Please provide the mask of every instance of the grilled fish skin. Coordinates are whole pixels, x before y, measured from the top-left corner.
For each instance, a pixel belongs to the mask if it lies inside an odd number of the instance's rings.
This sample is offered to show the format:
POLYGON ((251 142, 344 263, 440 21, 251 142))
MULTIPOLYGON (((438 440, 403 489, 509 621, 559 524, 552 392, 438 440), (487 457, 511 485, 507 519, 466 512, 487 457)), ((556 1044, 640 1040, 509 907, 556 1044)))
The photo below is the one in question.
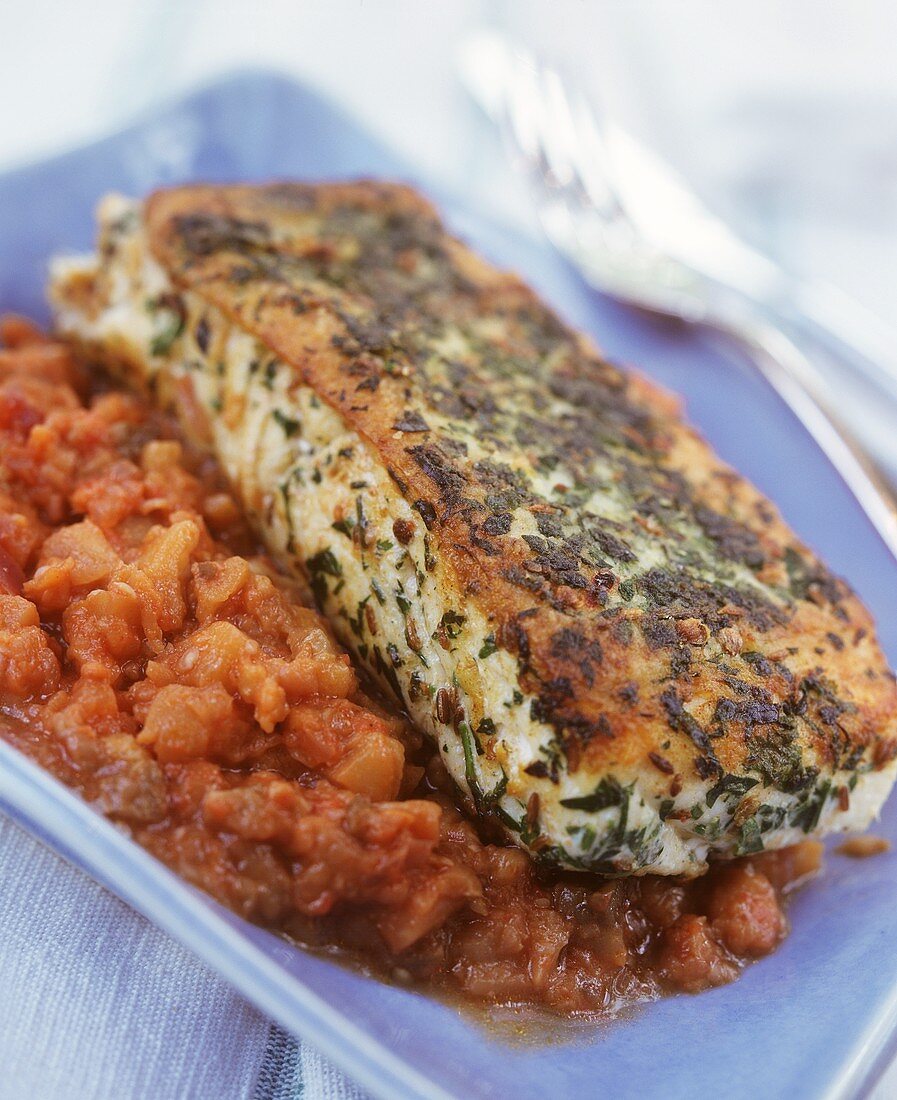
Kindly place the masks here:
POLYGON ((699 874, 712 859, 783 846, 809 834, 865 828, 888 795, 897 768, 897 689, 861 603, 793 535, 767 500, 722 462, 681 418, 678 402, 643 378, 608 364, 584 337, 572 332, 515 276, 495 270, 447 234, 430 205, 406 187, 361 181, 349 184, 189 187, 155 193, 144 205, 113 197, 103 202, 98 258, 56 264, 52 289, 59 327, 128 381, 180 406, 189 425, 203 429, 267 544, 287 568, 303 574, 342 640, 435 740, 451 775, 482 816, 492 818, 540 861, 606 873, 699 874))

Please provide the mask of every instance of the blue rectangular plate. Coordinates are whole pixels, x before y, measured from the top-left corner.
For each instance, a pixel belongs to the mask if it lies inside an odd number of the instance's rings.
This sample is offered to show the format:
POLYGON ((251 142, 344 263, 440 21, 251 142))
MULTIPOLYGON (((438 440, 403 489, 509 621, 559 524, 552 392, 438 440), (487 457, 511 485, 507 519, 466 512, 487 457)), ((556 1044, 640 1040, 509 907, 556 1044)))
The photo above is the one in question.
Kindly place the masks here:
MULTIPOLYGON (((869 1085, 889 1057, 897 1012, 897 881, 895 852, 863 863, 832 855, 826 875, 799 895, 792 908, 794 932, 775 955, 751 967, 736 984, 695 997, 668 998, 609 1025, 563 1028, 549 1038, 536 1026, 529 1037, 512 1041, 450 1005, 360 976, 239 920, 181 882, 75 797, 0 743, 0 802, 6 811, 190 948, 268 1014, 327 1054, 360 1084, 380 1096, 477 1097, 676 1097, 852 1097, 869 1085)), ((159 184, 191 180, 321 179, 363 175, 407 178, 439 201, 454 229, 496 262, 524 273, 572 323, 592 333, 613 358, 636 363, 661 382, 685 395, 690 415, 722 455, 775 500, 798 532, 855 585, 875 614, 892 664, 897 658, 897 567, 822 454, 771 390, 745 366, 704 345, 688 331, 655 325, 593 296, 547 248, 493 227, 428 181, 420 180, 331 107, 283 77, 246 71, 153 113, 126 131, 96 144, 0 177, 0 308, 46 318, 43 296, 47 260, 53 253, 91 246, 94 202, 111 188, 138 195, 159 184)), ((892 802, 879 831, 897 841, 897 806, 892 802)))

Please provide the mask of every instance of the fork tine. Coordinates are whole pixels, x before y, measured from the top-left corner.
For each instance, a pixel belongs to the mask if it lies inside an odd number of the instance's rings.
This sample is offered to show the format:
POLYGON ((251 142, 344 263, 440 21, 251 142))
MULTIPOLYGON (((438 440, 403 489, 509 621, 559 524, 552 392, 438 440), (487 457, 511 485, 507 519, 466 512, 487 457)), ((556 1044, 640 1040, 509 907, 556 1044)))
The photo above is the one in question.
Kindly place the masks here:
POLYGON ((518 147, 529 161, 539 161, 542 156, 541 140, 537 127, 538 98, 533 95, 532 70, 521 63, 521 59, 515 56, 512 61, 504 106, 507 119, 518 147))
POLYGON ((586 191, 594 205, 608 216, 622 217, 626 214, 616 192, 608 153, 591 106, 581 94, 577 94, 570 108, 573 130, 573 143, 576 154, 577 169, 586 191))
POLYGON ((623 211, 612 186, 607 152, 596 125, 591 107, 578 96, 572 100, 561 74, 548 65, 535 63, 540 76, 540 124, 537 128, 545 153, 546 160, 559 184, 572 190, 580 205, 589 204, 603 217, 618 219, 623 211))
POLYGON ((573 155, 574 138, 572 121, 562 82, 555 71, 543 67, 539 72, 542 110, 541 136, 548 164, 557 183, 564 187, 580 182, 573 155))

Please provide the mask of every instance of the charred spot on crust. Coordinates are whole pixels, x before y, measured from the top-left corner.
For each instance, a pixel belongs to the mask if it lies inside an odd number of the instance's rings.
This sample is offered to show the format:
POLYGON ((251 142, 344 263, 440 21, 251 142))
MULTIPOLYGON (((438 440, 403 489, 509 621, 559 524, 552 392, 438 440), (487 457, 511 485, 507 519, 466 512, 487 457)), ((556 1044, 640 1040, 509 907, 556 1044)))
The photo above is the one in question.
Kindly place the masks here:
POLYGON ((484 534, 493 537, 497 537, 508 533, 511 528, 512 518, 510 513, 496 513, 487 517, 482 524, 481 528, 484 534))
POLYGON ((393 427, 398 431, 405 433, 422 433, 431 431, 430 427, 424 418, 418 411, 406 409, 398 420, 394 423, 393 427))
POLYGON ((449 456, 437 445, 422 444, 407 449, 407 453, 411 456, 417 465, 435 485, 439 491, 441 503, 448 507, 452 507, 457 502, 467 485, 467 479, 456 467, 449 456))
POLYGON ((575 665, 579 668, 585 682, 590 686, 594 685, 595 669, 601 665, 603 660, 603 651, 599 639, 591 639, 581 632, 572 628, 563 628, 551 637, 551 652, 552 656, 575 665))
POLYGON ((502 463, 491 460, 480 460, 473 467, 473 472, 476 477, 478 486, 483 492, 486 506, 493 512, 507 512, 527 503, 535 501, 530 484, 523 474, 502 463))
POLYGON ((756 533, 745 525, 719 513, 705 505, 698 505, 695 509, 695 519, 707 537, 715 543, 723 556, 730 560, 743 563, 753 570, 759 569, 766 563, 766 557, 756 533))
POLYGON ((730 625, 733 616, 725 610, 729 607, 738 608, 754 626, 763 631, 787 621, 787 615, 759 591, 706 580, 684 566, 667 569, 653 568, 636 578, 636 588, 656 614, 679 618, 696 618, 704 622, 713 632, 730 625))
POLYGON ((546 761, 542 760, 538 760, 533 762, 523 769, 526 774, 536 778, 549 778, 551 773, 546 761))
POLYGON ((264 222, 246 220, 212 213, 192 213, 176 217, 173 222, 174 230, 181 245, 191 257, 202 258, 221 252, 233 252, 252 256, 258 249, 267 247, 271 242, 270 229, 264 222))
POLYGON ((529 638, 525 627, 518 617, 501 624, 497 639, 500 645, 516 655, 524 668, 528 665, 530 656, 530 647, 529 638))
POLYGON ((207 319, 203 316, 197 324, 195 329, 194 336, 197 345, 203 354, 207 353, 209 345, 210 331, 207 319))
POLYGON ((852 592, 844 581, 834 575, 820 562, 813 559, 809 560, 795 548, 790 546, 785 549, 783 559, 788 575, 791 595, 798 600, 811 599, 815 602, 821 599, 835 605, 840 604, 852 592))
POLYGON ((414 502, 412 506, 420 515, 427 529, 431 530, 437 522, 438 517, 434 508, 427 500, 419 499, 414 502))
POLYGON ((539 536, 523 535, 523 540, 533 552, 533 560, 543 576, 554 583, 574 587, 585 587, 587 583, 586 579, 579 570, 579 559, 562 549, 553 547, 549 541, 539 536))
POLYGON ((672 729, 684 733, 702 753, 694 762, 700 776, 706 779, 713 775, 720 775, 724 772, 718 760, 710 737, 700 724, 685 708, 682 700, 674 688, 668 687, 660 694, 660 700, 666 712, 668 723, 672 729))
POLYGON ((604 554, 616 561, 626 563, 637 561, 637 555, 625 541, 605 529, 594 527, 589 532, 591 537, 604 554))
POLYGON ((638 702, 639 696, 639 686, 635 681, 624 684, 618 691, 619 697, 628 707, 638 702))

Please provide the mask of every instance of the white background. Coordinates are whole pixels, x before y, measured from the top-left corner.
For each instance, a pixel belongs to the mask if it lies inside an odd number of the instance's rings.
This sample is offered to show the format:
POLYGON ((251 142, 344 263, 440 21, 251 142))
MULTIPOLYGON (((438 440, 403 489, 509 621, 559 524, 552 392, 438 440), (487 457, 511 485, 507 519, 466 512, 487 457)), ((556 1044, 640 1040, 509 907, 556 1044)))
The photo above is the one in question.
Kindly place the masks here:
POLYGON ((897 303, 897 6, 889 0, 630 0, 123 0, 97 0, 17 3, 2 0, 0 15, 0 167, 71 145, 113 128, 144 105, 240 64, 268 64, 306 79, 340 101, 407 157, 442 179, 489 195, 496 208, 522 212, 520 196, 495 195, 481 175, 477 146, 485 134, 454 78, 454 51, 468 29, 485 25, 503 26, 564 62, 618 118, 676 164, 708 200, 792 269, 824 275, 890 319, 897 303))

